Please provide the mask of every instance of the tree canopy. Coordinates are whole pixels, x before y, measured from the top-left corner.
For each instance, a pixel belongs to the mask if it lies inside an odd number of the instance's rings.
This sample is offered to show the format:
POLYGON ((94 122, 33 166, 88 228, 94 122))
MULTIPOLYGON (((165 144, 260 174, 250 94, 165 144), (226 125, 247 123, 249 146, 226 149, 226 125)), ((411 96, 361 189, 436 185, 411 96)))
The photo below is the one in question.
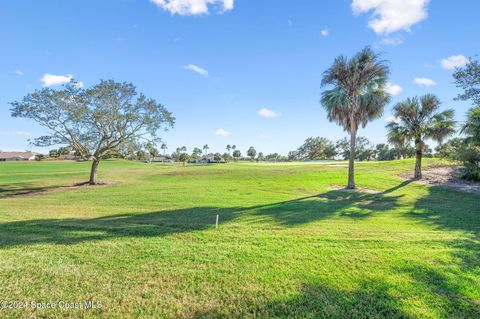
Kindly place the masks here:
POLYGON ((70 146, 84 159, 93 159, 90 182, 95 185, 97 168, 100 160, 112 155, 127 143, 142 141, 154 144, 159 141, 158 132, 162 129, 167 129, 174 126, 174 117, 164 106, 153 99, 148 98, 143 94, 138 94, 134 85, 126 82, 121 83, 110 80, 102 80, 98 84, 86 89, 81 88, 77 83, 73 81, 65 85, 60 89, 44 88, 27 95, 20 101, 11 102, 11 112, 13 117, 32 119, 49 130, 47 134, 34 139, 33 144, 37 146, 66 145, 70 146))

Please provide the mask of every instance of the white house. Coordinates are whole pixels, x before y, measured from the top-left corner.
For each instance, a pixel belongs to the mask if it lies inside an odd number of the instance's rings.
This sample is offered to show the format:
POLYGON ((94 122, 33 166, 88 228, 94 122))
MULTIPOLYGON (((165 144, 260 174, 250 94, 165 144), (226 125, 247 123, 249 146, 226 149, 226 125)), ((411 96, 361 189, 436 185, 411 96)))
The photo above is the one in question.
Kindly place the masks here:
POLYGON ((0 152, 0 162, 5 161, 30 161, 35 159, 35 153, 31 152, 0 152))

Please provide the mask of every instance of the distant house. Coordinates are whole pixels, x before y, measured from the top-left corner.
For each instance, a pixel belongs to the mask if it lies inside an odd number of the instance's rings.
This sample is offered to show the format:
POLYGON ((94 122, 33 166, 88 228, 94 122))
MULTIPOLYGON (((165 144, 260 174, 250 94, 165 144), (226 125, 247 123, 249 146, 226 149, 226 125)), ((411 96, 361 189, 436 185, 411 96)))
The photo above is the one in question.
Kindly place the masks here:
POLYGON ((0 152, 0 162, 11 161, 28 161, 35 160, 35 156, 36 154, 32 152, 0 152))
POLYGON ((165 156, 159 155, 161 156, 153 157, 151 160, 151 162, 172 162, 172 160, 170 156, 165 156))

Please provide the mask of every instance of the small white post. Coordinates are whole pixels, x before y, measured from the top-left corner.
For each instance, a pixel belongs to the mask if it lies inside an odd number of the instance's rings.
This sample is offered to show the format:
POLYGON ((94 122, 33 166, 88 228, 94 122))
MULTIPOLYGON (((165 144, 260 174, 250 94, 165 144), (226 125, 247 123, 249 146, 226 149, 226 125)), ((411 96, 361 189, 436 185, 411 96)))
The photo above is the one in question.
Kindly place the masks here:
POLYGON ((219 215, 216 215, 216 229, 218 229, 219 217, 219 215))

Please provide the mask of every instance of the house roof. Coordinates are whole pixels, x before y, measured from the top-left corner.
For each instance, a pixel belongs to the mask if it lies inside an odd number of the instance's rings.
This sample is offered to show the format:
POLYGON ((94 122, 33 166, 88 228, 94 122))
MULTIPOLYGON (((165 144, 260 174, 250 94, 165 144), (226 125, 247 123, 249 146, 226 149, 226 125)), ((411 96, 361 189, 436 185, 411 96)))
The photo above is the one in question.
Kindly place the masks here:
POLYGON ((35 156, 35 153, 31 152, 0 152, 0 158, 30 158, 35 156))

